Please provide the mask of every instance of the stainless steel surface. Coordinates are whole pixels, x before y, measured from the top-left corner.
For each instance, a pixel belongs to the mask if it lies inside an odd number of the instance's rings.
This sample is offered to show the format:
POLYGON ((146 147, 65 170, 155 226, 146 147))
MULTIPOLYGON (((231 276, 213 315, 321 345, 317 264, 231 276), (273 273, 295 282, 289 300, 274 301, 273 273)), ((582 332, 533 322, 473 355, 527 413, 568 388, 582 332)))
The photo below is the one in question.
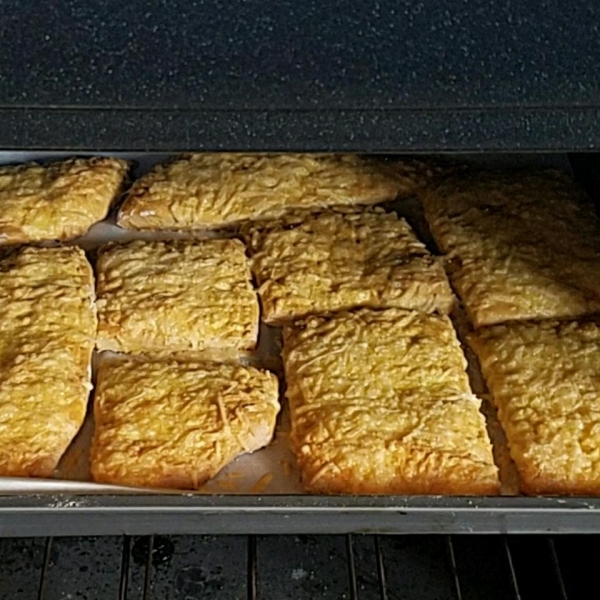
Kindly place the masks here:
POLYGON ((75 535, 213 534, 336 533, 585 533, 600 533, 600 499, 591 499, 502 497, 494 498, 422 497, 342 497, 274 496, 123 495, 51 496, 0 496, 0 536, 52 535, 57 536, 75 535))

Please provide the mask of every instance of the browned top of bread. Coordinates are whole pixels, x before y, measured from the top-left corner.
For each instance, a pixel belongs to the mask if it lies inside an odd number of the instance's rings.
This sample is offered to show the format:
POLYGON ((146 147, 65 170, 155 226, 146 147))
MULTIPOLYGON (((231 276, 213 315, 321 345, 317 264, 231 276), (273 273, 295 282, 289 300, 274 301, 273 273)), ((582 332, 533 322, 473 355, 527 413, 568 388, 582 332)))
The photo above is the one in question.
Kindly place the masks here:
POLYGON ((152 487, 197 488, 239 454, 253 451, 269 443, 273 434, 277 414, 279 410, 277 378, 271 373, 234 363, 198 362, 128 359, 102 361, 99 369, 94 408, 95 430, 91 453, 91 468, 94 479, 101 482, 152 487))
POLYGON ((127 162, 111 158, 96 157, 92 158, 72 159, 44 165, 33 163, 21 165, 0 167, 0 244, 11 244, 47 240, 68 240, 84 234, 93 224, 105 218, 111 205, 121 192, 129 166, 127 162))
POLYGON ((97 343, 98 349, 137 353, 166 350, 171 351, 202 350, 208 348, 252 349, 257 342, 259 313, 258 299, 251 282, 251 275, 243 243, 235 239, 210 239, 198 241, 180 241, 159 242, 135 241, 121 245, 109 245, 101 249, 97 264, 97 284, 99 320, 97 343))
POLYGON ((467 169, 423 190, 421 195, 427 219, 438 246, 447 254, 451 278, 464 303, 470 318, 476 327, 512 320, 573 317, 600 311, 600 234, 592 203, 566 174, 556 171, 537 171, 495 172, 467 169))
POLYGON ((454 304, 454 298, 442 266, 427 250, 404 220, 379 208, 337 208, 318 213, 307 213, 299 223, 298 214, 254 228, 250 235, 251 265, 258 282, 263 308, 263 318, 268 322, 283 322, 310 314, 366 306, 374 308, 397 307, 449 314, 454 304))
POLYGON ((333 493, 392 493, 493 494, 498 492, 498 478, 483 417, 479 411, 480 402, 471 392, 465 371, 466 362, 448 317, 395 309, 380 311, 363 310, 327 317, 310 317, 284 329, 284 362, 292 422, 292 437, 305 486, 311 491, 333 493))
POLYGON ((81 249, 72 248, 22 248, 0 260, 0 474, 15 476, 50 476, 61 456, 83 423, 91 384, 90 363, 96 329, 92 269, 81 249))
POLYGON ((400 195, 410 193, 432 173, 433 166, 425 161, 411 160, 393 162, 364 158, 354 155, 316 154, 260 154, 205 153, 184 155, 165 165, 160 165, 135 182, 119 213, 118 222, 122 227, 137 229, 172 229, 181 230, 215 228, 250 220, 279 217, 289 209, 354 204, 371 204, 393 199, 400 195))
POLYGON ((510 323, 479 329, 469 337, 469 341, 479 358, 484 376, 498 408, 499 418, 506 433, 512 457, 519 471, 524 492, 536 494, 583 494, 596 495, 600 493, 600 350, 600 325, 597 320, 563 321, 550 320, 539 322, 510 323))

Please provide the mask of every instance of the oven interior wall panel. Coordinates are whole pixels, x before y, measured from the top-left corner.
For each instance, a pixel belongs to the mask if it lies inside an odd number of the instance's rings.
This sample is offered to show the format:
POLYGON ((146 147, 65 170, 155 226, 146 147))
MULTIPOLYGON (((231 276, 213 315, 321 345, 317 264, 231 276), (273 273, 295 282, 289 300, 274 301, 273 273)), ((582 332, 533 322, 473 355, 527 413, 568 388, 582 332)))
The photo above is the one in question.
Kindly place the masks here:
POLYGON ((214 1, 164 0, 134 1, 106 0, 100 3, 72 0, 40 6, 34 2, 3 1, 3 27, 8 34, 0 37, 0 148, 146 149, 179 150, 183 149, 425 151, 587 150, 600 148, 600 72, 598 68, 600 3, 582 0, 566 3, 556 0, 520 3, 483 0, 419 2, 412 0, 350 1, 340 5, 318 0, 283 0, 274 4, 251 0, 214 1))

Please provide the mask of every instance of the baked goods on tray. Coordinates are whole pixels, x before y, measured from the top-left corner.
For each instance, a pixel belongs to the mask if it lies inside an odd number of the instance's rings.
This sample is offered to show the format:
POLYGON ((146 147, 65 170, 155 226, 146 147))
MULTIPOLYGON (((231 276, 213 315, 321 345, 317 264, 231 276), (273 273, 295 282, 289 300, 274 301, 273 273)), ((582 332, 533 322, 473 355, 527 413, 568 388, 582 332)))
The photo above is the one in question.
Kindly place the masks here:
POLYGON ((123 485, 191 489, 197 488, 240 454, 255 451, 271 442, 279 408, 277 378, 271 373, 238 364, 207 362, 143 361, 129 358, 103 361, 100 365, 94 402, 95 430, 91 452, 91 471, 95 481, 123 485))
POLYGON ((91 384, 91 357, 96 329, 96 318, 94 306, 93 273, 83 251, 77 248, 21 248, 0 259, 0 475, 49 477, 83 423, 91 384))
POLYGON ((292 439, 304 485, 309 492, 365 494, 497 494, 500 486, 479 399, 471 393, 465 369, 466 361, 448 317, 392 308, 382 311, 362 310, 321 317, 309 317, 284 329, 284 362, 291 413, 292 439))
POLYGON ((263 319, 269 323, 280 323, 307 315, 362 306, 374 308, 396 307, 448 314, 454 305, 454 298, 441 263, 427 251, 405 220, 380 208, 343 208, 339 207, 318 213, 306 213, 301 221, 295 213, 290 224, 286 219, 257 225, 250 233, 251 266, 257 280, 263 308, 263 319))
POLYGON ((97 349, 134 353, 157 351, 171 351, 204 350, 208 348, 231 348, 235 350, 253 349, 257 341, 259 314, 258 299, 251 282, 251 275, 243 243, 234 239, 209 239, 200 241, 181 241, 159 242, 135 241, 120 245, 109 245, 101 249, 97 264, 97 286, 99 323, 97 341, 97 349))
POLYGON ((441 251, 448 254, 448 264, 452 281, 463 301, 472 323, 477 327, 512 320, 575 317, 600 311, 600 235, 594 209, 590 201, 567 175, 557 171, 495 172, 467 169, 423 190, 422 200, 432 233, 441 251))
POLYGON ((395 162, 364 158, 354 155, 316 154, 260 154, 204 153, 184 155, 165 165, 158 166, 135 182, 119 213, 118 224, 122 227, 133 229, 167 229, 182 230, 219 228, 250 220, 279 217, 289 209, 354 204, 371 204, 388 200, 410 193, 432 172, 432 164, 414 159, 395 162))
POLYGON ((121 193, 129 167, 126 161, 111 158, 96 157, 92 158, 71 159, 46 165, 32 163, 14 166, 0 166, 0 244, 14 244, 46 240, 68 240, 82 235, 95 223, 105 218, 111 205, 121 193))
POLYGON ((477 354, 489 389, 498 408, 499 417, 507 437, 511 454, 519 472, 522 491, 531 494, 599 495, 600 490, 600 324, 597 320, 551 321, 511 323, 480 329, 470 335, 469 342, 477 354))

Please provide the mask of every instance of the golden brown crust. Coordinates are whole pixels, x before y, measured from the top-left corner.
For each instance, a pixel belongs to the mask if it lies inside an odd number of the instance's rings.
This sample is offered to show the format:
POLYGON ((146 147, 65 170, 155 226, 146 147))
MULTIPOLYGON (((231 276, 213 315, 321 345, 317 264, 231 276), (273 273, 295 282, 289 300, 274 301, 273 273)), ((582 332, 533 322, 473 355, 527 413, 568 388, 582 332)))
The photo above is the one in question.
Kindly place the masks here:
POLYGON ((0 261, 0 475, 50 477, 60 458, 83 423, 91 384, 91 357, 96 329, 92 270, 82 250, 75 248, 21 248, 0 261))
POLYGON ((552 494, 600 495, 600 360, 600 324, 592 320, 570 322, 546 321, 535 323, 511 323, 480 329, 469 336, 469 342, 478 355, 483 373, 498 409, 498 414, 509 443, 511 455, 516 464, 521 479, 523 492, 533 494, 552 494))
POLYGON ((425 161, 409 160, 395 163, 358 157, 354 155, 314 154, 253 154, 205 153, 184 155, 166 165, 161 165, 135 182, 119 213, 118 224, 122 227, 133 229, 170 229, 181 230, 219 228, 244 221, 279 217, 288 209, 354 204, 371 204, 393 199, 398 196, 412 193, 421 182, 431 175, 435 167, 425 161))
POLYGON ((363 306, 374 308, 396 307, 448 314, 454 306, 454 298, 442 266, 427 250, 404 220, 379 208, 369 209, 335 208, 316 214, 307 214, 300 224, 293 225, 286 219, 254 229, 250 235, 251 265, 258 282, 263 309, 263 319, 269 323, 281 323, 308 315, 363 306))
POLYGON ((467 170, 461 174, 446 178, 421 193, 428 223, 440 250, 447 253, 451 279, 475 327, 514 320, 573 317, 600 311, 600 238, 597 220, 591 203, 568 176, 556 171, 491 172, 467 170))
POLYGON ((292 424, 292 437, 304 485, 310 491, 324 493, 385 494, 497 494, 499 487, 498 476, 478 399, 470 392, 465 359, 448 317, 390 308, 380 312, 363 309, 352 313, 340 313, 330 317, 310 317, 284 330, 284 361, 292 424))
POLYGON ((136 353, 165 350, 174 351, 201 350, 208 348, 252 349, 256 344, 258 332, 259 308, 257 296, 250 281, 251 275, 243 243, 234 239, 214 239, 198 241, 150 242, 136 241, 121 245, 109 245, 101 250, 97 264, 97 285, 99 320, 97 349, 136 353))
POLYGON ((84 234, 93 224, 105 218, 111 205, 121 192, 129 167, 127 162, 111 158, 96 157, 83 159, 72 159, 47 165, 31 164, 0 167, 0 244, 16 244, 35 241, 52 240, 68 240, 84 234))
POLYGON ((238 364, 206 362, 142 361, 130 358, 118 361, 103 362, 100 366, 94 404, 95 430, 91 452, 91 472, 96 482, 137 486, 196 489, 240 454, 257 450, 271 441, 279 408, 277 379, 273 374, 238 364))

